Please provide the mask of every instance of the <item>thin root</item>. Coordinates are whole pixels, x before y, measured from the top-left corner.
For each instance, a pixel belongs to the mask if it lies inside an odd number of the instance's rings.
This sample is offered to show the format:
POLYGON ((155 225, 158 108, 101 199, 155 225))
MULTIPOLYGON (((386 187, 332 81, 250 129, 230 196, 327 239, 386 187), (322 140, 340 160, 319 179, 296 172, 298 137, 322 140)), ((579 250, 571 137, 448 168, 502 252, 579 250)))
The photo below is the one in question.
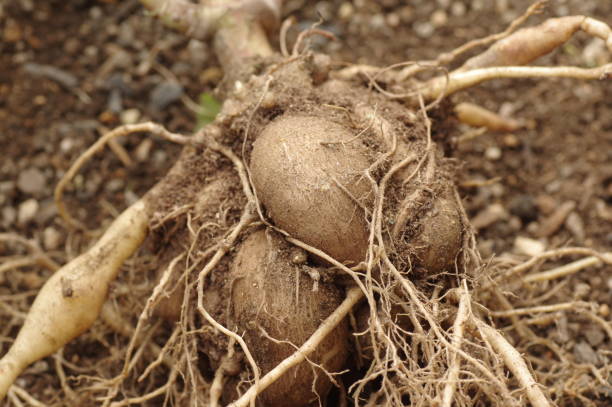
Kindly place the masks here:
POLYGON ((471 321, 478 329, 482 336, 493 348, 501 356, 509 370, 513 373, 523 388, 529 400, 534 407, 551 407, 551 405, 535 380, 521 355, 497 330, 472 316, 471 321))
POLYGON ((337 326, 347 315, 350 311, 364 296, 363 292, 359 288, 356 287, 349 289, 346 298, 335 311, 331 314, 326 319, 304 344, 295 352, 280 363, 263 377, 236 401, 229 406, 235 407, 246 407, 250 401, 263 391, 287 372, 291 368, 304 361, 309 354, 316 350, 325 337, 333 331, 337 326))
POLYGON ((63 194, 65 187, 87 161, 94 155, 100 151, 109 141, 122 136, 126 136, 135 133, 147 132, 158 136, 172 142, 184 145, 190 143, 190 138, 167 131, 163 126, 152 122, 148 122, 138 124, 121 126, 106 134, 98 140, 90 147, 76 160, 58 183, 54 193, 54 197, 57 209, 59 214, 69 226, 77 229, 86 230, 85 226, 70 215, 65 206, 63 199, 63 194))

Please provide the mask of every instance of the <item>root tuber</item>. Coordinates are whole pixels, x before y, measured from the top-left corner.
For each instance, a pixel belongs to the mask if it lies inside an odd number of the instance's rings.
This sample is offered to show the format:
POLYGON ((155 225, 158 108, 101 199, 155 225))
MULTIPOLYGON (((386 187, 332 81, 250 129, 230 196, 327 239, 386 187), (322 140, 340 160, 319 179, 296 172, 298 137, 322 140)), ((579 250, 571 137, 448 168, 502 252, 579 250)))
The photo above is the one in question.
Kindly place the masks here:
POLYGON ((139 200, 127 209, 114 221, 96 244, 90 249, 61 268, 47 281, 38 294, 18 335, 9 351, 0 361, 0 398, 4 397, 16 377, 30 364, 54 352, 90 327, 98 317, 107 294, 109 284, 116 276, 123 262, 137 250, 145 237, 150 215, 143 200, 139 200))

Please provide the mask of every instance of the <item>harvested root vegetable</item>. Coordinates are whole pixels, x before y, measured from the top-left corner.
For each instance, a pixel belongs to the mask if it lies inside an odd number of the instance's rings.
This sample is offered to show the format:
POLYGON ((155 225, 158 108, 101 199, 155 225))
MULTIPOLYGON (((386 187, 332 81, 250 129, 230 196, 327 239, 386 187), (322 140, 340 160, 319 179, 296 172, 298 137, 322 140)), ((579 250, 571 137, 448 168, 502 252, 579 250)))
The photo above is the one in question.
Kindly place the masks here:
POLYGON ((252 181, 258 197, 266 208, 275 225, 297 238, 324 251, 340 261, 360 262, 364 260, 368 244, 368 237, 365 208, 370 205, 372 198, 371 187, 362 174, 369 167, 368 152, 361 140, 355 138, 349 129, 328 119, 320 117, 286 115, 277 119, 265 127, 254 143, 251 158, 252 181))
MULTIPOLYGON (((267 373, 289 356, 313 334, 323 320, 339 306, 343 299, 341 291, 335 285, 314 281, 303 272, 306 265, 292 262, 292 248, 277 234, 260 231, 254 233, 241 245, 231 267, 230 277, 233 281, 232 298, 232 318, 238 326, 238 332, 244 332, 245 339, 263 373, 267 373)), ((318 399, 324 400, 332 385, 328 373, 335 373, 343 368, 348 352, 348 328, 345 320, 327 336, 318 349, 303 362, 292 368, 262 393, 260 397, 265 406, 306 406, 318 399)))
MULTIPOLYGON (((239 0, 198 4, 182 0, 141 1, 171 25, 204 40, 213 36, 216 52, 227 76, 220 90, 225 100, 216 119, 190 138, 170 133, 151 123, 123 127, 105 135, 78 160, 60 183, 56 197, 62 215, 73 228, 83 224, 68 216, 60 194, 68 181, 97 149, 116 136, 149 131, 186 146, 174 167, 150 192, 120 215, 94 247, 59 270, 43 287, 8 353, 0 361, 0 398, 5 395, 21 371, 33 362, 56 351, 93 324, 122 263, 137 250, 150 231, 145 252, 160 271, 151 296, 135 300, 139 305, 136 328, 115 329, 131 339, 110 371, 117 377, 83 378, 84 399, 102 399, 105 406, 139 405, 164 395, 179 405, 217 405, 221 402, 270 406, 326 404, 331 397, 348 398, 356 405, 468 405, 520 405, 526 396, 535 407, 548 406, 545 393, 523 388, 537 383, 519 353, 484 321, 482 306, 472 311, 467 277, 484 269, 453 181, 458 165, 441 152, 451 149, 443 129, 452 107, 441 98, 487 79, 528 75, 608 78, 610 66, 581 70, 501 66, 519 54, 525 64, 563 42, 550 37, 557 31, 570 35, 579 29, 610 42, 611 30, 606 24, 581 17, 552 20, 543 30, 513 32, 521 21, 499 35, 477 41, 478 45, 499 44, 455 71, 421 82, 412 77, 426 67, 437 70, 476 45, 469 44, 427 64, 410 64, 400 72, 370 67, 330 73, 330 58, 305 50, 305 39, 312 35, 332 36, 314 27, 300 34, 290 54, 285 42, 290 20, 281 27, 281 55, 275 54, 265 35, 280 12, 281 1, 239 0), (363 356, 364 365, 345 376, 335 374, 354 365, 347 360, 352 353, 363 356), (531 31, 537 44, 525 51, 520 48, 531 31), (499 363, 503 359, 518 381, 509 381, 499 363), (406 85, 405 78, 413 80, 403 94, 388 91, 406 85), (347 319, 347 314, 363 298, 364 307, 347 319), (167 323, 150 323, 161 314, 167 323), (349 337, 349 319, 356 337, 349 337), (328 398, 333 385, 340 389, 328 398)), ((487 285, 483 299, 494 297, 507 309, 509 303, 494 284, 487 285)), ((512 267, 505 277, 522 273, 537 262, 512 267)), ((533 335, 518 322, 513 327, 531 341, 533 335)), ((69 397, 60 360, 58 373, 69 397)), ((610 262, 600 255, 595 261, 610 262)))

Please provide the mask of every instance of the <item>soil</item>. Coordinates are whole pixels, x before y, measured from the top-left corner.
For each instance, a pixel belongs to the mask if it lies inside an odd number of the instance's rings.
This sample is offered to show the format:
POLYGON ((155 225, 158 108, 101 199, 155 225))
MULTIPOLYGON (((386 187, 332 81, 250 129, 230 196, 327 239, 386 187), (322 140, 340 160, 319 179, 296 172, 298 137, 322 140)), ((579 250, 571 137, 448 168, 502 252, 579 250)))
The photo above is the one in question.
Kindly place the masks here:
MULTIPOLYGON (((191 104, 204 92, 212 93, 222 74, 210 46, 169 31, 145 13, 136 0, 70 1, 53 0, 34 5, 33 0, 8 0, 0 5, 0 225, 0 233, 14 233, 35 241, 62 265, 87 247, 90 237, 69 232, 56 213, 52 197, 54 187, 73 161, 106 130, 133 121, 154 120, 174 132, 190 134, 198 121, 191 104), (56 68, 51 73, 40 65, 56 68)), ((447 131, 453 147, 452 156, 462 167, 457 180, 463 202, 478 233, 478 247, 483 258, 525 256, 521 238, 529 238, 546 248, 581 246, 610 252, 612 241, 612 81, 542 80, 496 80, 454 96, 453 102, 470 101, 525 121, 527 127, 512 133, 486 133, 468 141, 456 141, 474 130, 458 124, 447 131), (564 215, 557 223, 553 217, 564 211, 564 215)), ((504 30, 532 1, 423 1, 369 0, 312 2, 288 0, 284 14, 297 16, 298 27, 290 32, 289 41, 294 40, 297 29, 307 28, 323 16, 323 28, 336 34, 338 41, 312 38, 311 48, 329 54, 336 63, 361 63, 382 66, 404 61, 431 59, 470 40, 504 30)), ((165 174, 178 156, 180 148, 156 138, 132 136, 96 157, 80 172, 66 198, 73 215, 95 230, 102 230, 114 216, 144 193, 165 174)), ((93 400, 70 399, 61 386, 56 367, 60 362, 68 376, 115 376, 119 350, 127 341, 98 322, 91 330, 66 347, 59 356, 46 358, 29 368, 16 383, 46 405, 97 405, 93 400)), ((37 266, 0 272, 0 355, 6 351, 31 301, 51 271, 37 266)), ((609 363, 612 344, 598 325, 571 313, 561 315, 556 323, 540 332, 573 355, 576 363, 609 363)), ((581 271, 558 288, 548 303, 578 300, 593 302, 600 317, 610 322, 612 267, 607 266, 581 271)), ((611 59, 602 42, 580 33, 556 52, 537 61, 543 65, 599 65, 611 59)), ((111 299, 117 309, 141 309, 154 280, 155 261, 149 261, 150 274, 125 273, 113 286, 111 299)), ((531 24, 553 16, 585 14, 612 24, 612 3, 599 0, 553 2, 542 15, 530 18, 531 24)), ((587 400, 564 395, 557 400, 561 406, 612 404, 611 386, 586 394, 587 400)), ((0 242, 0 264, 26 252, 22 246, 0 242)), ((532 296, 522 288, 513 293, 518 300, 532 296)), ((162 384, 165 378, 157 376, 150 384, 162 384)), ((69 384, 78 390, 78 379, 69 379, 69 384)), ((148 405, 162 405, 162 399, 155 399, 148 405)), ((595 380, 587 374, 582 380, 595 380)), ((163 337, 155 339, 163 346, 163 337)))

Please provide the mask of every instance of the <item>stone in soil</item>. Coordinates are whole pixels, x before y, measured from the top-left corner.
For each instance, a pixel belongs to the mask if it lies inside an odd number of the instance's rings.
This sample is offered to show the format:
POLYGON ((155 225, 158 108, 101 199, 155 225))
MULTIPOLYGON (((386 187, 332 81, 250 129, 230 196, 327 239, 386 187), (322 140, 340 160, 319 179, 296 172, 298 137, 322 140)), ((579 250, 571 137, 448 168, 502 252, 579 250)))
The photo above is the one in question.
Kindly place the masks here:
POLYGON ((46 185, 46 180, 44 176, 41 171, 36 168, 28 168, 19 174, 17 182, 17 186, 22 193, 33 195, 39 195, 43 193, 46 185))
POLYGON ((518 254, 524 254, 530 256, 536 256, 542 254, 545 250, 546 247, 545 244, 537 240, 532 239, 525 237, 519 236, 515 239, 514 246, 514 251, 518 254))
POLYGON ((605 336, 604 332, 600 329, 596 327, 589 327, 584 331, 584 335, 590 345, 595 347, 602 343, 604 341, 605 337, 605 336))
POLYGON ((523 222, 527 223, 537 219, 538 214, 536 205, 533 198, 529 195, 525 194, 521 194, 514 197, 509 201, 508 207, 509 211, 514 215, 518 216, 523 222))
POLYGON ((153 89, 150 95, 150 100, 151 108, 155 111, 160 111, 179 99, 183 94, 183 87, 179 83, 171 81, 167 81, 159 84, 153 89))
POLYGON ((578 342, 574 347, 573 352, 576 359, 576 362, 581 363, 586 363, 598 366, 601 364, 601 360, 599 356, 588 343, 584 342, 578 342))
POLYGON ((54 250, 58 248, 62 242, 62 236, 60 232, 52 226, 46 228, 43 232, 43 245, 45 249, 50 250, 54 250))
POLYGON ((18 223, 21 225, 25 225, 32 221, 36 215, 38 211, 39 207, 39 203, 34 199, 28 199, 20 204, 18 210, 18 223))
POLYGON ((6 207, 2 208, 2 226, 6 228, 10 228, 13 224, 15 221, 17 217, 17 211, 11 206, 6 207))

